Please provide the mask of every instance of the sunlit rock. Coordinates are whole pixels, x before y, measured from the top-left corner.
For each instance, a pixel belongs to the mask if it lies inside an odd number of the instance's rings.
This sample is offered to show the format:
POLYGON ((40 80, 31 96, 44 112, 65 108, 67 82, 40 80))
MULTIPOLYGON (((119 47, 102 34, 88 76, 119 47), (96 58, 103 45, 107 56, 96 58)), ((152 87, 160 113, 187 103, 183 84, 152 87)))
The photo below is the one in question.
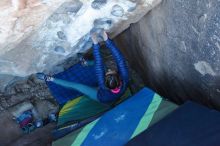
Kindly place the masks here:
POLYGON ((112 8, 111 14, 117 17, 122 17, 124 14, 124 9, 119 5, 114 5, 112 8))
POLYGON ((107 2, 107 0, 95 0, 93 1, 91 6, 93 7, 91 8, 97 9, 101 9, 99 8, 103 7, 103 4, 104 6, 107 2))
POLYGON ((138 1, 128 0, 80 0, 11 0, 13 1, 5 0, 0 0, 0 11, 1 9, 0 18, 0 74, 24 77, 37 72, 43 72, 50 73, 56 65, 61 63, 70 57, 74 56, 78 52, 82 52, 92 47, 92 44, 90 36, 90 31, 96 31, 99 29, 104 29, 113 37, 120 33, 124 30, 129 27, 130 24, 136 22, 162 0, 142 0, 138 1))

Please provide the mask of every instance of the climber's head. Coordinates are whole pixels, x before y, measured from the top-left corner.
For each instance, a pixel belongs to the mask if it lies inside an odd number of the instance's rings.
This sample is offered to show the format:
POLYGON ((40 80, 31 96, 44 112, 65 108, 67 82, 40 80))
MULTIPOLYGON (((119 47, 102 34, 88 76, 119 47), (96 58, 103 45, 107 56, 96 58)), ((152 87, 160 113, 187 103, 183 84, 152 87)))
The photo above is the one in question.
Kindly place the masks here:
POLYGON ((108 88, 112 90, 112 89, 116 89, 120 87, 120 81, 118 73, 116 71, 109 69, 106 74, 105 77, 105 83, 108 88))

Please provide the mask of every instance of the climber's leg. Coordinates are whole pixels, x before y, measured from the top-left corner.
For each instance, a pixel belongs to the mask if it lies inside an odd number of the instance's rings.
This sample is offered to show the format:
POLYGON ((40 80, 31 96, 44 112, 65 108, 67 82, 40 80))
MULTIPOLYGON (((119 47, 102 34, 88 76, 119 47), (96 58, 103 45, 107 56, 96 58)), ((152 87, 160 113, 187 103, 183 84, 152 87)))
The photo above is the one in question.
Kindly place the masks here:
POLYGON ((38 79, 44 80, 48 82, 52 82, 56 84, 64 87, 73 89, 78 91, 92 99, 98 101, 97 96, 97 89, 86 85, 74 82, 71 82, 55 78, 52 77, 44 74, 45 73, 37 73, 36 75, 38 79))
POLYGON ((56 84, 64 87, 73 89, 78 91, 92 99, 98 101, 97 96, 97 89, 92 87, 90 87, 86 85, 74 82, 65 81, 65 80, 58 79, 51 77, 46 77, 48 78, 47 81, 50 81, 56 84))

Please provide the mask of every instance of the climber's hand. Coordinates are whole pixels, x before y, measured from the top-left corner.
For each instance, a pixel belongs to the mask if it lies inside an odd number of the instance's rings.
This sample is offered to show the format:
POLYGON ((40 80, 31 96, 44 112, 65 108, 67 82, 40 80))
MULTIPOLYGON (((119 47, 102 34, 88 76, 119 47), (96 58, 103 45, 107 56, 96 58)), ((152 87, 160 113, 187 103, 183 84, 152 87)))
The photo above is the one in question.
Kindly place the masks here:
POLYGON ((91 38, 93 42, 93 44, 98 44, 98 42, 97 35, 94 33, 92 33, 91 36, 91 38))
POLYGON ((102 33, 103 40, 106 41, 108 40, 108 36, 106 32, 104 30, 102 33))

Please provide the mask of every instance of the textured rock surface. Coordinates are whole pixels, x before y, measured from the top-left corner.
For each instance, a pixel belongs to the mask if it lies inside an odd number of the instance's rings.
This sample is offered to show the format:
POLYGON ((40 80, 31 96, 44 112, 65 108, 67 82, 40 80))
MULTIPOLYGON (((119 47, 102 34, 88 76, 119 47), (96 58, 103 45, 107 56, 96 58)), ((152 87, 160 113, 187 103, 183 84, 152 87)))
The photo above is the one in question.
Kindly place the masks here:
MULTIPOLYGON (((1 9, 0 18, 0 53, 1 55, 9 51, 19 43, 23 39, 28 36, 31 32, 35 30, 50 16, 53 11, 59 7, 59 5, 63 3, 63 1, 61 0, 51 1, 53 0, 43 0, 45 1, 37 0, 1 0, 0 3, 0 11, 1 9)), ((4 61, 1 58, 1 65, 4 61)), ((8 63, 10 66, 10 62, 5 61, 5 63, 8 63)))
POLYGON ((124 14, 124 10, 121 6, 117 5, 114 5, 112 8, 111 14, 117 17, 122 17, 124 14))
POLYGON ((24 135, 16 122, 12 120, 12 117, 10 113, 6 111, 0 113, 1 118, 0 123, 1 132, 3 133, 5 133, 0 135, 0 145, 3 146, 43 146, 47 146, 51 145, 52 138, 51 131, 55 128, 55 124, 50 124, 43 128, 37 129, 33 132, 30 134, 24 135))
POLYGON ((4 0, 0 2, 0 8, 1 12, 0 17, 0 74, 3 74, 17 76, 26 76, 33 73, 45 71, 46 72, 53 72, 53 67, 80 51, 84 51, 91 47, 91 42, 89 34, 90 31, 99 28, 104 28, 111 32, 112 36, 118 34, 129 26, 129 24, 137 21, 162 0, 142 0, 138 1, 122 0, 91 0, 87 1, 83 0, 54 0, 56 1, 50 0, 4 0), (112 9, 117 3, 123 10, 123 16, 117 17, 111 14, 112 9))
POLYGON ((163 0, 163 2, 149 13, 139 22, 133 25, 116 39, 121 49, 124 48, 124 52, 129 60, 131 65, 135 68, 144 79, 145 83, 150 87, 160 93, 164 96, 170 98, 179 103, 188 99, 190 99, 220 109, 220 36, 220 1, 216 0, 163 0))
MULTIPOLYGON (((27 79, 20 79, 16 81, 12 82, 12 84, 10 84, 5 88, 4 92, 0 92, 0 111, 2 111, 8 109, 13 106, 24 101, 30 101, 35 105, 37 106, 38 103, 44 104, 48 106, 48 107, 52 107, 49 109, 56 109, 57 107, 57 105, 53 103, 55 102, 53 98, 50 94, 45 83, 36 79, 35 77, 31 76, 27 79), (53 106, 53 107, 50 106, 54 105, 53 106)), ((47 108, 46 106, 44 107, 47 108)))
POLYGON ((39 146, 45 146, 51 144, 52 139, 51 132, 53 128, 54 130, 55 124, 50 124, 42 128, 35 130, 32 134, 24 135, 15 120, 14 120, 11 112, 14 106, 25 101, 28 101, 32 103, 39 114, 41 118, 46 118, 50 112, 58 110, 58 106, 55 102, 53 97, 50 94, 45 83, 38 80, 37 81, 35 77, 31 76, 25 80, 20 78, 15 80, 6 86, 4 92, 0 92, 0 128, 4 134, 0 134, 0 146, 4 146, 8 145, 15 146, 34 145, 39 146))

